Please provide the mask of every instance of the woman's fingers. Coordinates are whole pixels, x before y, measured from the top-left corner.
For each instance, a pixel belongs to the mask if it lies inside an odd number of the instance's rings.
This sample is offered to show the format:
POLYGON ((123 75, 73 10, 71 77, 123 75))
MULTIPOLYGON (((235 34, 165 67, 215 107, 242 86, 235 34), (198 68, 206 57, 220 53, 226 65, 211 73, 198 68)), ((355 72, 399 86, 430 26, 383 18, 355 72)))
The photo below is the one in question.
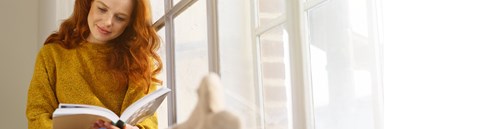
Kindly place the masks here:
MULTIPOLYGON (((102 120, 98 120, 94 123, 93 127, 96 129, 121 129, 117 127, 116 126, 109 122, 106 122, 102 120)), ((138 129, 138 127, 127 124, 125 125, 125 129, 138 129)))
POLYGON ((109 122, 104 122, 104 127, 106 127, 108 129, 119 129, 119 128, 113 125, 109 122))
POLYGON ((93 127, 96 129, 99 129, 105 126, 103 126, 104 121, 102 120, 98 120, 94 123, 93 127))
POLYGON ((113 125, 109 122, 105 122, 102 120, 97 120, 94 124, 94 128, 97 129, 119 129, 119 128, 113 125))

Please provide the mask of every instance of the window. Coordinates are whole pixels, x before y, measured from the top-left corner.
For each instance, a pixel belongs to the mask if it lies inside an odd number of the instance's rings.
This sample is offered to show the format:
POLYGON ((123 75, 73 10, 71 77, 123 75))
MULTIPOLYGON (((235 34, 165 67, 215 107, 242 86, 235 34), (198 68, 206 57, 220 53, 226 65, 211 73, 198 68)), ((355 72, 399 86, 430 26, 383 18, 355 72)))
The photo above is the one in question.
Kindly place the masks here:
POLYGON ((314 6, 306 11, 307 17, 307 29, 309 36, 308 43, 310 53, 311 79, 315 129, 346 128, 368 129, 381 128, 377 125, 381 116, 380 111, 379 91, 381 78, 379 65, 381 61, 379 58, 378 48, 379 44, 376 40, 376 35, 372 14, 367 6, 370 2, 366 0, 347 0, 343 1, 330 1, 314 6))
POLYGON ((203 76, 207 74, 211 71, 216 72, 214 67, 218 62, 215 57, 218 55, 212 54, 216 51, 214 47, 218 43, 209 37, 215 37, 216 32, 211 29, 216 27, 209 26, 206 21, 214 22, 217 17, 207 17, 207 14, 212 15, 209 11, 208 7, 215 8, 210 0, 167 0, 163 1, 151 1, 154 20, 154 26, 159 30, 158 34, 164 41, 159 52, 162 56, 164 63, 164 70, 162 74, 168 76, 163 76, 164 84, 173 90, 169 97, 167 105, 162 105, 159 109, 159 127, 164 128, 176 123, 185 121, 188 117, 195 106, 197 97, 197 88, 203 76))
POLYGON ((255 45, 258 68, 257 84, 260 92, 258 97, 263 117, 260 124, 267 128, 302 128, 325 129, 336 129, 359 128, 364 129, 383 128, 381 85, 381 52, 379 46, 376 16, 376 0, 302 0, 298 1, 252 0, 255 4, 255 22, 254 37, 260 39, 252 41, 255 45), (273 50, 278 52, 274 56, 283 56, 282 59, 277 59, 276 66, 271 65, 274 59, 267 59, 265 53, 273 50), (271 105, 274 101, 278 107, 285 107, 287 111, 275 112, 271 105), (285 48, 272 49, 272 46, 267 46, 270 42, 276 42, 285 48), (283 89, 272 90, 272 82, 283 85, 283 89), (265 40, 267 36, 274 32, 278 33, 275 40, 265 40), (285 78, 272 81, 271 77, 265 75, 273 75, 278 78, 285 78), (273 99, 269 97, 274 96, 278 99, 273 99), (264 47, 271 48, 265 51, 264 47))
POLYGON ((175 96, 169 99, 168 107, 162 107, 163 113, 168 114, 168 123, 172 124, 186 120, 196 103, 196 89, 202 76, 212 71, 220 73, 225 91, 225 97, 227 108, 241 117, 245 129, 294 129, 298 128, 315 129, 342 129, 349 128, 372 129, 383 129, 382 106, 381 50, 378 38, 375 0, 301 0, 297 1, 283 0, 218 1, 214 0, 166 0, 152 5, 160 6, 154 14, 159 20, 156 25, 160 26, 159 34, 165 42, 161 50, 166 66, 166 84, 175 90, 175 96))
POLYGON ((180 14, 174 19, 175 27, 175 61, 176 83, 177 113, 177 122, 185 121, 193 110, 197 101, 197 88, 200 81, 204 75, 208 74, 209 70, 207 37, 206 0, 199 0, 180 14))
POLYGON ((282 24, 267 31, 259 36, 259 53, 260 75, 261 81, 259 89, 262 92, 260 98, 262 102, 263 112, 263 119, 266 129, 288 129, 291 123, 290 108, 291 103, 288 98, 291 87, 288 78, 288 40, 285 39, 288 37, 282 24))

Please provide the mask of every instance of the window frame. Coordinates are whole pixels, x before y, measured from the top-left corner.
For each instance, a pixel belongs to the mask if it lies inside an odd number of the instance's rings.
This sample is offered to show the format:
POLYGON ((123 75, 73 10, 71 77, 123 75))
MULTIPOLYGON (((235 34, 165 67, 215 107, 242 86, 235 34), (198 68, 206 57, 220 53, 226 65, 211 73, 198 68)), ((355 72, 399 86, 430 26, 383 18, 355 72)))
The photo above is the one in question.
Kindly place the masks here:
MULTIPOLYGON (((166 81, 168 82, 166 86, 172 90, 167 99, 168 103, 168 125, 171 126, 177 123, 177 109, 176 86, 175 79, 176 81, 175 62, 175 30, 174 21, 175 17, 182 13, 192 5, 196 3, 199 0, 182 0, 174 5, 173 4, 173 0, 164 0, 164 15, 154 22, 153 27, 158 31, 164 27, 165 27, 165 32, 166 62, 167 66, 165 70, 167 71, 166 81)), ((219 50, 218 29, 217 0, 206 0, 207 10, 207 14, 208 48, 209 72, 217 73, 220 77, 220 65, 219 50)))
MULTIPOLYGON (((288 35, 288 45, 290 62, 285 62, 290 64, 289 71, 290 85, 293 86, 299 86, 294 88, 292 87, 290 95, 291 99, 292 124, 290 128, 315 129, 313 102, 311 78, 310 53, 309 44, 307 39, 309 39, 307 31, 307 17, 308 11, 316 7, 323 6, 333 0, 285 0, 285 13, 264 25, 259 25, 259 0, 251 0, 252 37, 254 61, 255 66, 254 73, 257 103, 259 105, 260 115, 259 123, 261 128, 265 128, 265 116, 263 115, 264 109, 264 103, 262 99, 263 94, 262 75, 260 55, 260 36, 271 29, 284 25, 288 35)), ((379 13, 381 4, 378 0, 368 0, 367 4, 370 8, 368 14, 372 14, 367 17, 372 20, 373 24, 368 25, 373 29, 374 43, 377 44, 374 51, 376 55, 377 65, 379 69, 376 74, 379 75, 380 82, 372 88, 374 92, 372 94, 373 99, 374 119, 375 122, 374 127, 377 129, 383 129, 383 97, 382 74, 383 64, 380 62, 383 57, 381 46, 382 39, 381 30, 379 27, 383 24, 378 20, 380 15, 379 13)))

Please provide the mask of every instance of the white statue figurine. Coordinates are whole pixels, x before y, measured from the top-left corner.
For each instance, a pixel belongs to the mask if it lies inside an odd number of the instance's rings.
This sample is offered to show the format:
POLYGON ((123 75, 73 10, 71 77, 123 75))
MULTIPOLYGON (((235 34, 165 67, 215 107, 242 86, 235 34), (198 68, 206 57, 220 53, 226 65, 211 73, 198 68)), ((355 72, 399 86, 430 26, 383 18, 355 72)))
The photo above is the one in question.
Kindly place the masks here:
POLYGON ((172 129, 241 129, 241 123, 239 118, 235 115, 225 110, 223 98, 223 88, 221 85, 220 79, 217 74, 211 73, 204 77, 197 91, 198 95, 198 101, 193 111, 185 122, 179 124, 172 127, 172 129))

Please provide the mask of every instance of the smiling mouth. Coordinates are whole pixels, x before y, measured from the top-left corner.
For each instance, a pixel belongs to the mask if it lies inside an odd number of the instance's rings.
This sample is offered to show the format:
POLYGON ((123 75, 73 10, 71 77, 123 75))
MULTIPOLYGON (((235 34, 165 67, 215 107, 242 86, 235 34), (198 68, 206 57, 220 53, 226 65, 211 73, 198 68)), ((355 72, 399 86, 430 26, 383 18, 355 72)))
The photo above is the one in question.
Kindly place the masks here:
POLYGON ((107 30, 102 28, 97 25, 97 27, 98 31, 102 34, 106 34, 104 35, 111 33, 111 32, 107 30))

